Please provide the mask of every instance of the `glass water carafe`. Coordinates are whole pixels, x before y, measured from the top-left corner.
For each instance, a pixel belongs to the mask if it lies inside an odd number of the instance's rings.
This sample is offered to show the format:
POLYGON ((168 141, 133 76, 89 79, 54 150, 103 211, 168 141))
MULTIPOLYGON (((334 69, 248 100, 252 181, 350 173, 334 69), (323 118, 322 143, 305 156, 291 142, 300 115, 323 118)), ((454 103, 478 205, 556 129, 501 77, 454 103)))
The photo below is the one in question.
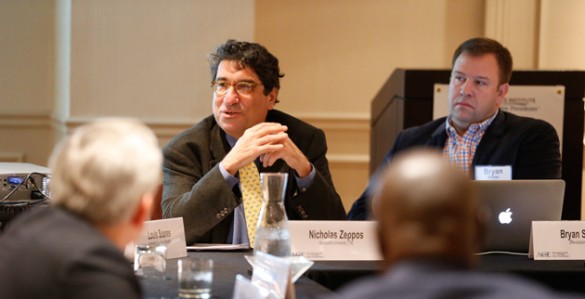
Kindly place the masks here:
POLYGON ((261 187, 263 195, 263 204, 260 212, 256 234, 255 245, 254 252, 259 251, 282 257, 286 257, 291 255, 291 251, 290 236, 288 226, 288 220, 284 205, 284 200, 288 175, 287 173, 261 173, 261 187))

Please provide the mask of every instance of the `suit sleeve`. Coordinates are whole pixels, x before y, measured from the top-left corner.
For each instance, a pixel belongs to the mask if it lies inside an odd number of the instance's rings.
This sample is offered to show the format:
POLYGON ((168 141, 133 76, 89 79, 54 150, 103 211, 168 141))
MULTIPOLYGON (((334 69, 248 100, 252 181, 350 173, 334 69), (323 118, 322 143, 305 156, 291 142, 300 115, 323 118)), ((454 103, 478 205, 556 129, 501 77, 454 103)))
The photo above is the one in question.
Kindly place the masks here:
POLYGON ((332 180, 326 156, 327 148, 325 136, 322 130, 317 129, 311 140, 306 148, 301 149, 316 169, 315 177, 311 186, 305 190, 297 190, 287 202, 288 215, 293 215, 297 217, 288 217, 293 220, 297 219, 302 220, 346 220, 346 214, 340 197, 335 190, 332 180))
MULTIPOLYGON (((162 206, 164 218, 183 217, 187 244, 217 242, 224 242, 228 240, 218 240, 211 235, 212 229, 219 225, 229 226, 231 222, 226 220, 232 213, 239 203, 231 188, 225 181, 217 164, 208 171, 205 171, 202 159, 197 157, 191 150, 178 149, 173 147, 169 147, 164 149, 163 186, 163 195, 162 206)), ((226 227, 222 230, 227 233, 230 227, 226 227)))

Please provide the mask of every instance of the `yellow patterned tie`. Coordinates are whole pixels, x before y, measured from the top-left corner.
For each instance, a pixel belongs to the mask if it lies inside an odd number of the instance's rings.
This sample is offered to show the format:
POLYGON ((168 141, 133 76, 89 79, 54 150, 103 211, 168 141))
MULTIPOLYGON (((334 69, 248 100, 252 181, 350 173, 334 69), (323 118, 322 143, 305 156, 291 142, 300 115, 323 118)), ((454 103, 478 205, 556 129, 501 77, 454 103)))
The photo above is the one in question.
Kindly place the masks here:
POLYGON ((239 170, 239 175, 242 191, 244 210, 246 221, 247 230, 251 248, 254 248, 255 242, 256 229, 258 221, 259 214, 262 206, 263 200, 262 192, 260 184, 260 179, 258 170, 254 162, 252 162, 239 170))

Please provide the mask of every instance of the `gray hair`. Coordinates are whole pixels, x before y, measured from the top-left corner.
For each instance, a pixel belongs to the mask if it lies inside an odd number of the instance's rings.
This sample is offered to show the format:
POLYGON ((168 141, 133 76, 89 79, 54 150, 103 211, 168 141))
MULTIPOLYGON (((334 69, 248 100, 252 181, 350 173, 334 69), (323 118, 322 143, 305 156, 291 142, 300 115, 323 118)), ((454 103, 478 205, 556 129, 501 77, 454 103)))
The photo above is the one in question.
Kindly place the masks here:
POLYGON ((68 137, 56 147, 50 158, 52 203, 70 211, 93 223, 102 224, 111 224, 128 220, 135 211, 143 195, 150 192, 154 192, 161 183, 162 156, 157 139, 151 130, 139 121, 125 118, 104 118, 79 127, 68 137))

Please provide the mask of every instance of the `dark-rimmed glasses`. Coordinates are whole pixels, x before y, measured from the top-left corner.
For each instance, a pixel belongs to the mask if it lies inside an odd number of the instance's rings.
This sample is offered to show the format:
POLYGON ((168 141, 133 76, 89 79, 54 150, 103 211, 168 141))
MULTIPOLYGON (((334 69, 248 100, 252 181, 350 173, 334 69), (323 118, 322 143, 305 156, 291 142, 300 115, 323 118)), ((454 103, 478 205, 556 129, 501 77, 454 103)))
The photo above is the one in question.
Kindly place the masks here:
POLYGON ((254 90, 259 84, 254 82, 246 81, 230 82, 226 80, 217 80, 213 82, 211 86, 215 93, 219 95, 224 95, 228 92, 229 88, 233 86, 237 94, 244 95, 249 95, 254 92, 254 90))

